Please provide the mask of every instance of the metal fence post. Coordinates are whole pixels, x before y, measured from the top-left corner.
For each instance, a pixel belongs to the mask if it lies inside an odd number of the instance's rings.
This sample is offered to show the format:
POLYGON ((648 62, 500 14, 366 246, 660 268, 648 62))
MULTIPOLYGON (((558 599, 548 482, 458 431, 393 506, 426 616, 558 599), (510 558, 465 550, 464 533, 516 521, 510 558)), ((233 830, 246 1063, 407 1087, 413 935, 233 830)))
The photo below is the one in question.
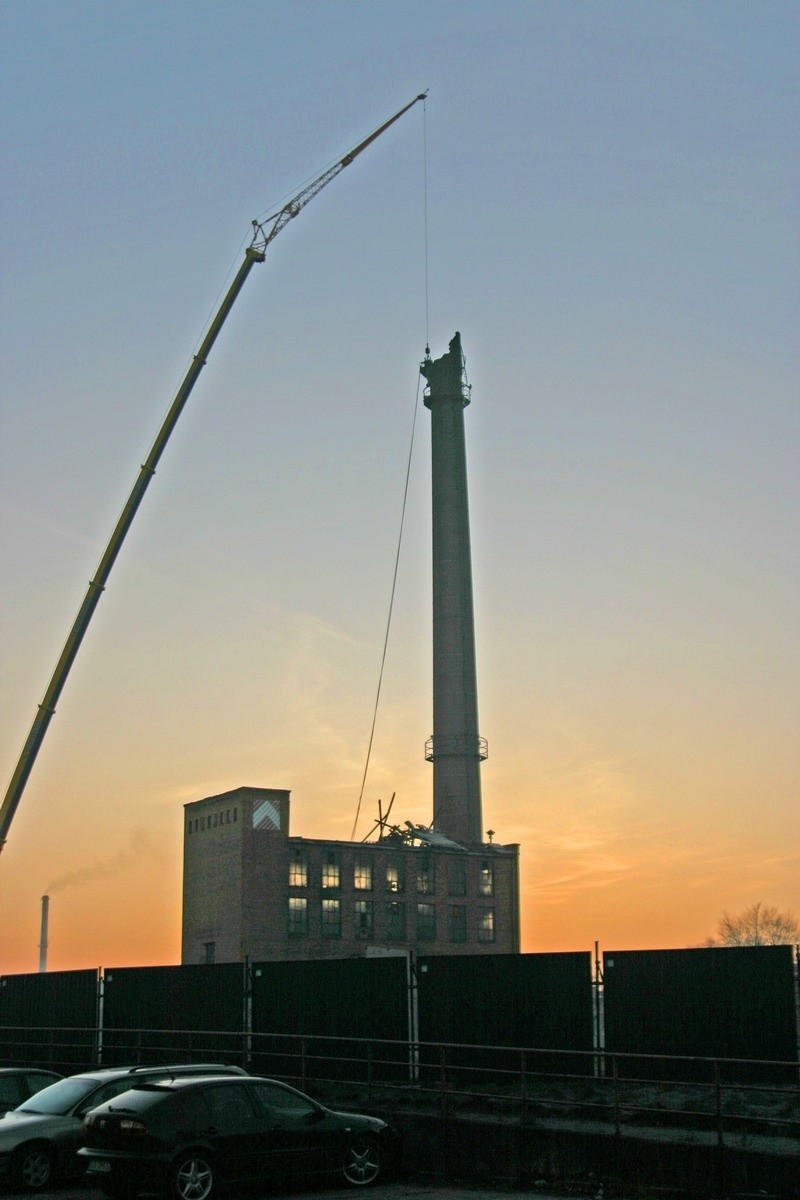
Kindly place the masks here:
POLYGON ((105 994, 105 980, 102 968, 98 968, 95 992, 95 1019, 96 1029, 93 1038, 93 1063, 99 1067, 103 1061, 103 1041, 105 994))
POLYGON ((446 1119, 448 1112, 446 1050, 445 1045, 440 1045, 439 1053, 440 1065, 440 1116, 446 1119))
POLYGON ((717 1131, 717 1145, 722 1147, 724 1143, 723 1132, 723 1122, 722 1111, 720 1066, 719 1061, 715 1059, 713 1064, 714 1072, 715 1108, 715 1112, 717 1131))
POLYGON ((601 1077, 604 1071, 605 1061, 602 1054, 605 1044, 603 1021, 604 998, 602 992, 604 982, 599 951, 599 942, 595 941, 595 947, 594 970, 592 982, 593 1004, 593 1037, 595 1053, 594 1062, 594 1071, 595 1077, 601 1077))
POLYGON ((241 1050, 240 1054, 242 1067, 249 1070, 252 1066, 254 977, 261 974, 251 964, 249 956, 246 956, 243 965, 243 1011, 242 1015, 243 1027, 243 1036, 241 1040, 241 1050))
POLYGON ((619 1085, 618 1062, 617 1056, 615 1053, 612 1057, 613 1093, 614 1119, 615 1133, 619 1137, 621 1133, 621 1115, 619 1097, 619 1085))

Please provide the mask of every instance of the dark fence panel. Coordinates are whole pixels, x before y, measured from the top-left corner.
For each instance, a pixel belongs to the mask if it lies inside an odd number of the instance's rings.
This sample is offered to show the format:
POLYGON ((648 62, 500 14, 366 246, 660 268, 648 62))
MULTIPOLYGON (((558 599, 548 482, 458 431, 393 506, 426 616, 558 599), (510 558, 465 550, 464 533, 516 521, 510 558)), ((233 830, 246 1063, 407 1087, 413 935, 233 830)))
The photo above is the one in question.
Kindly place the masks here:
POLYGON ((243 965, 234 963, 144 968, 107 968, 104 980, 104 1027, 102 1059, 105 1066, 135 1063, 164 1063, 178 1061, 219 1061, 241 1063, 246 1050, 241 1035, 245 1027, 245 969, 243 965))
MULTIPOLYGON (((792 946, 762 946, 674 950, 605 952, 604 957, 604 1017, 606 1050, 613 1053, 695 1056, 705 1058, 797 1061, 798 1053, 792 946)), ((629 1077, 686 1077, 687 1064, 653 1063, 622 1059, 618 1070, 629 1077)), ((790 1070, 732 1063, 723 1069, 740 1077, 791 1080, 790 1070)), ((707 1078, 711 1069, 709 1064, 696 1064, 695 1076, 707 1078)))
POLYGON ((79 1071, 92 1064, 97 1020, 97 970, 74 971, 2 976, 0 983, 0 1065, 40 1066, 66 1074, 79 1071))
MULTIPOLYGON (((593 987, 589 952, 569 953, 477 956, 448 956, 420 958, 417 963, 420 1042, 425 1043, 475 1043, 499 1048, 497 1054, 485 1056, 487 1069, 493 1065, 511 1070, 511 1055, 499 1052, 502 1047, 532 1047, 536 1050, 519 1066, 531 1073, 559 1071, 570 1074, 591 1074, 593 1070, 593 987), (559 1055, 540 1051, 566 1051, 559 1055)), ((432 1047, 422 1046, 422 1061, 431 1061, 432 1047)), ((459 1057, 451 1050, 446 1061, 457 1062, 459 1057)), ((474 1064, 474 1053, 465 1057, 474 1064)))
POLYGON ((255 1072, 307 1082, 317 1078, 353 1077, 353 1058, 361 1060, 364 1081, 377 1077, 390 1078, 399 1070, 408 1070, 409 1008, 408 959, 399 957, 314 961, 255 963, 252 968, 252 1068, 255 1072), (375 1046, 358 1045, 354 1039, 370 1039, 375 1046))

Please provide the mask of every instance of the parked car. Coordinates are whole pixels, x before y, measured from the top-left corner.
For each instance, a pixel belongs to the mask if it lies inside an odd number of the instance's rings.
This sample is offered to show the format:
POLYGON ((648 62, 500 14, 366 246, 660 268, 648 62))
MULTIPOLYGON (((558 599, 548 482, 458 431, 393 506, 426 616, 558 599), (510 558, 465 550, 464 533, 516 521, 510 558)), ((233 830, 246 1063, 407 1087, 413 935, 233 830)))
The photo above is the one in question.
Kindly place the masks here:
POLYGON ((83 1119, 88 1110, 129 1089, 135 1079, 168 1079, 181 1075, 246 1074, 241 1068, 218 1064, 179 1064, 160 1066, 129 1066, 90 1071, 57 1080, 0 1118, 0 1178, 6 1177, 15 1185, 29 1192, 42 1191, 57 1177, 77 1172, 75 1152, 81 1141, 83 1119))
POLYGON ((211 1200, 226 1186, 329 1174, 353 1186, 371 1185, 394 1159, 397 1138, 389 1125, 378 1118, 332 1111, 297 1090, 273 1079, 209 1077, 142 1083, 88 1113, 84 1121, 84 1144, 77 1155, 86 1165, 86 1181, 113 1197, 133 1197, 143 1190, 155 1190, 176 1200, 211 1200))
POLYGON ((37 1092, 62 1078, 60 1074, 50 1071, 18 1067, 1 1067, 0 1072, 0 1116, 15 1108, 37 1092))

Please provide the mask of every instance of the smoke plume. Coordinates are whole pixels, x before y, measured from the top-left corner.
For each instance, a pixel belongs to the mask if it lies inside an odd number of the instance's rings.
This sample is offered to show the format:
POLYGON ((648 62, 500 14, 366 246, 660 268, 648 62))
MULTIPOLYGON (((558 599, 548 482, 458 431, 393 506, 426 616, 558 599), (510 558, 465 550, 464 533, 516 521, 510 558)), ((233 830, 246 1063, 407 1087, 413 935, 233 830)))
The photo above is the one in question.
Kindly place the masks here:
POLYGON ((157 858, 157 853, 150 840, 148 832, 143 827, 134 827, 129 831, 127 848, 119 850, 114 856, 77 869, 66 872, 52 880, 44 890, 49 895, 100 880, 115 878, 144 858, 157 858))

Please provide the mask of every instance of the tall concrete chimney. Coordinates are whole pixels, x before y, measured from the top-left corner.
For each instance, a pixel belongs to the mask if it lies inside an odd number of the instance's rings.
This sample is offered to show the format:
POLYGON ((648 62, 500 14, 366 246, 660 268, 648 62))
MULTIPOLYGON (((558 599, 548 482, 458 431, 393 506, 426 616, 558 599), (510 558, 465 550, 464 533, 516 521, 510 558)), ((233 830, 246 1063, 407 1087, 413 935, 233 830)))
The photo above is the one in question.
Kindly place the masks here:
POLYGON ((464 414, 471 397, 465 379, 460 334, 456 333, 449 345, 448 353, 433 362, 428 354, 420 369, 427 382, 423 403, 431 410, 432 448, 433 606, 433 735, 426 745, 426 758, 433 763, 433 815, 435 828, 453 840, 465 845, 482 843, 480 762, 487 757, 486 741, 478 735, 476 666, 464 414))
POLYGON ((45 973, 47 969, 48 931, 49 903, 49 895, 44 895, 41 899, 41 925, 39 967, 39 973, 45 973))

